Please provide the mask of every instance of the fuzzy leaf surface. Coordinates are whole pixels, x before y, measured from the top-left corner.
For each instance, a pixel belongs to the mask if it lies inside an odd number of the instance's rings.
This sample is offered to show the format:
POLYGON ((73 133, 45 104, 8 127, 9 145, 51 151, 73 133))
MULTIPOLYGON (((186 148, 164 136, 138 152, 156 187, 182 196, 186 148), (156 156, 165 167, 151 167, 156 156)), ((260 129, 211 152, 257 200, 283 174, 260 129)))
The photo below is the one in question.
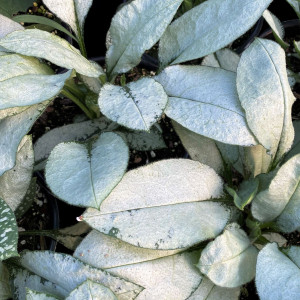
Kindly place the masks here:
POLYGON ((240 288, 224 288, 216 285, 206 277, 204 277, 201 282, 198 288, 197 289, 187 300, 221 300, 219 299, 226 300, 238 300, 239 298, 240 292, 240 288))
POLYGON ((297 299, 300 293, 300 287, 299 283, 300 275, 299 265, 280 251, 276 243, 268 244, 259 252, 257 261, 256 272, 256 285, 259 296, 261 300, 266 300, 297 299))
POLYGON ((261 222, 268 222, 273 220, 277 217, 282 218, 282 230, 284 227, 284 222, 286 226, 300 226, 299 220, 300 216, 298 218, 300 207, 298 203, 300 198, 299 197, 300 187, 299 189, 300 175, 300 154, 293 157, 282 166, 280 168, 273 176, 267 188, 258 193, 252 202, 251 210, 254 217, 261 222), (284 212, 283 217, 279 216, 284 212))
POLYGON ((294 121, 293 123, 295 134, 295 136, 293 144, 290 150, 284 158, 284 162, 288 161, 291 157, 295 156, 295 155, 300 153, 300 121, 294 121))
POLYGON ((58 300, 59 298, 53 296, 45 293, 41 293, 30 289, 27 289, 26 292, 26 300, 58 300))
POLYGON ((69 293, 82 283, 88 279, 103 284, 111 289, 121 300, 128 299, 134 299, 142 289, 142 288, 130 282, 112 275, 109 273, 97 268, 92 267, 69 255, 47 251, 28 251, 22 253, 20 259, 20 264, 31 272, 55 284, 57 284, 69 293), (68 276, 64 275, 68 274, 68 276))
POLYGON ((53 192, 60 198, 70 204, 78 206, 99 208, 102 202, 109 194, 122 178, 127 168, 129 157, 129 151, 127 146, 123 140, 119 135, 110 132, 101 134, 97 140, 88 142, 84 144, 75 142, 69 143, 62 143, 55 147, 51 153, 47 162, 45 175, 47 183, 53 192))
POLYGON ((88 279, 71 292, 69 296, 65 299, 68 300, 80 299, 91 300, 118 300, 118 299, 114 293, 108 288, 101 284, 92 281, 88 279))
POLYGON ((4 173, 0 178, 0 198, 4 199, 11 209, 15 212, 17 208, 21 205, 22 201, 25 196, 30 184, 33 170, 34 159, 34 155, 32 145, 32 140, 31 136, 25 136, 20 143, 16 157, 16 164, 14 168, 4 173))
POLYGON ((217 285, 223 287, 231 288, 238 287, 252 280, 255 275, 255 268, 258 251, 251 243, 245 232, 240 229, 238 225, 233 223, 227 226, 223 234, 217 237, 214 241, 210 242, 202 252, 198 265, 197 265, 201 272, 206 275, 209 279, 217 285))
POLYGON ((216 236, 222 231, 229 218, 229 211, 218 202, 202 201, 220 197, 222 193, 222 180, 211 168, 194 161, 182 159, 171 159, 157 162, 128 172, 117 186, 101 205, 101 212, 90 209, 84 213, 83 218, 90 226, 99 231, 118 238, 133 245, 145 248, 166 250, 184 248, 195 244, 199 242, 216 236), (131 226, 127 227, 129 222, 131 226))
POLYGON ((28 30, 17 31, 10 33, 0 40, 0 46, 11 51, 28 56, 33 56, 45 59, 59 66, 69 69, 74 69, 79 73, 91 77, 98 77, 104 73, 102 69, 101 71, 80 54, 80 52, 65 40, 48 32, 35 29, 26 29, 28 30))
POLYGON ((74 256, 93 266, 100 268, 104 268, 111 273, 143 286, 145 289, 140 293, 136 299, 140 300, 171 299, 185 300, 198 286, 202 278, 194 265, 200 257, 195 252, 191 253, 176 254, 179 250, 173 251, 146 249, 134 246, 109 236, 105 235, 94 230, 85 238, 75 252, 74 256))
POLYGON ((38 118, 42 113, 49 103, 48 101, 28 107, 17 108, 5 110, 0 110, 0 131, 4 134, 1 134, 0 139, 0 177, 5 172, 10 169, 14 167, 16 159, 16 155, 18 147, 23 137, 28 133, 32 126, 38 118))
POLYGON ((176 64, 205 56, 222 48, 229 44, 243 34, 252 27, 272 1, 273 0, 249 0, 245 1, 233 0, 227 0, 223 1, 215 0, 209 0, 193 8, 176 20, 169 26, 160 40, 159 51, 159 56, 162 67, 171 64, 176 64))
POLYGON ((169 101, 166 108, 165 113, 172 119, 192 131, 212 139, 225 143, 246 146, 257 145, 255 138, 248 128, 244 112, 239 102, 236 87, 236 74, 222 69, 202 66, 172 66, 165 69, 156 79, 161 83, 169 97, 169 101))
POLYGON ((110 84, 104 85, 100 92, 98 102, 101 111, 105 116, 119 124, 131 129, 149 131, 151 126, 160 118, 167 104, 168 98, 162 86, 152 78, 142 78, 123 87, 110 84))
POLYGON ((1 14, 0 15, 0 38, 2 38, 6 36, 8 34, 14 31, 20 30, 24 30, 24 27, 22 26, 18 23, 5 16, 1 14))
POLYGON ((272 156, 275 163, 289 150, 293 142, 294 136, 294 131, 291 116, 291 108, 295 98, 290 88, 288 81, 286 69, 285 54, 282 48, 276 43, 272 41, 260 39, 256 39, 243 53, 240 60, 237 72, 237 89, 241 103, 246 113, 247 123, 261 145, 265 147, 272 156))
POLYGON ((108 34, 108 50, 106 56, 107 70, 109 75, 124 73, 128 71, 139 63, 142 55, 146 50, 151 48, 159 39, 171 21, 182 1, 183 0, 137 0, 122 7, 113 18, 108 34))
POLYGON ((10 208, 3 199, 0 198, 0 254, 0 260, 5 260, 11 257, 18 256, 17 246, 18 238, 18 229, 15 217, 12 210, 10 208))

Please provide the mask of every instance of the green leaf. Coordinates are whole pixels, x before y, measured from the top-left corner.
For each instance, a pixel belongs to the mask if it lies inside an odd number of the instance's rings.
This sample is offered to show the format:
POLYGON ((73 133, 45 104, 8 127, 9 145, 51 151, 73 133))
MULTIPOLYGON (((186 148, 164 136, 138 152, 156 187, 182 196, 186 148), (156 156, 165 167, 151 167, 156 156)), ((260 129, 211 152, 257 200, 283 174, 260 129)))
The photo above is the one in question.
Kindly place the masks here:
POLYGON ((92 281, 88 279, 71 292, 69 296, 65 299, 68 300, 80 299, 89 300, 118 300, 118 299, 114 293, 108 288, 101 284, 92 281))
POLYGON ((104 85, 100 92, 98 102, 101 111, 106 117, 119 124, 131 129, 149 131, 151 126, 160 118, 167 104, 168 98, 162 86, 154 80, 150 78, 144 78, 130 83, 124 87, 112 85, 108 83, 104 85))
POLYGON ((243 53, 240 60, 237 72, 237 89, 241 103, 246 113, 247 122, 251 130, 258 140, 260 144, 264 146, 272 156, 275 165, 284 154, 288 151, 292 144, 294 137, 294 133, 291 116, 291 108, 295 98, 289 86, 286 69, 285 54, 282 48, 276 43, 272 41, 260 39, 256 39, 243 53))
POLYGON ((101 211, 89 209, 84 213, 83 218, 90 226, 99 231, 118 238, 133 245, 145 248, 166 250, 184 248, 216 236, 224 229, 229 217, 229 211, 219 203, 204 200, 221 197, 222 193, 222 180, 211 168, 194 161, 183 159, 170 159, 160 161, 128 172, 122 180, 101 205, 101 211))
POLYGON ((47 251, 26 251, 22 253, 19 261, 22 266, 30 271, 43 278, 58 285, 68 293, 69 293, 80 284, 89 279, 98 283, 104 284, 114 292, 120 300, 133 299, 142 291, 142 288, 130 282, 112 275, 105 271, 92 267, 69 255, 47 251))
POLYGON ((292 7, 296 13, 298 17, 299 19, 300 17, 300 4, 298 0, 286 0, 292 7))
POLYGON ((51 189, 59 198, 68 203, 77 206, 100 208, 101 203, 110 193, 122 178, 127 168, 129 157, 128 147, 119 135, 111 133, 104 133, 96 140, 88 142, 84 144, 75 142, 69 143, 62 143, 55 147, 51 153, 47 162, 45 175, 47 183, 51 189))
POLYGON ((107 46, 108 50, 106 55, 107 71, 110 77, 119 73, 124 73, 128 71, 139 63, 142 55, 146 50, 151 48, 159 39, 171 21, 182 1, 183 0, 135 0, 135 1, 123 6, 113 18, 107 37, 107 46))
POLYGON ((0 260, 0 299, 3 300, 10 299, 12 295, 11 294, 10 282, 9 277, 9 272, 5 265, 0 260))
POLYGON ((43 112, 49 103, 49 101, 45 101, 45 102, 28 107, 15 108, 11 109, 4 110, 0 110, 0 130, 2 133, 0 136, 0 176, 2 176, 4 172, 14 167, 16 160, 16 155, 18 147, 23 137, 28 133, 32 126, 38 118, 43 112))
POLYGON ((248 128, 244 112, 240 105, 236 89, 236 75, 232 72, 221 69, 202 66, 172 66, 165 69, 156 79, 161 83, 169 97, 169 101, 166 108, 165 112, 169 117, 190 130, 197 133, 224 143, 246 146, 256 145, 256 140, 248 128))
POLYGON ((226 227, 224 233, 216 238, 214 241, 210 242, 202 252, 198 265, 197 265, 201 272, 207 276, 212 282, 219 286, 231 288, 240 286, 250 281, 254 278, 256 261, 258 251, 251 243, 245 232, 239 228, 238 224, 232 223, 226 227))
POLYGON ((25 12, 31 5, 32 7, 33 1, 31 0, 8 0, 10 1, 4 0, 0 0, 0 14, 4 15, 9 18, 10 18, 15 14, 19 12, 25 12))
POLYGON ((173 299, 184 300, 197 288, 201 280, 201 276, 194 265, 200 257, 197 252, 178 254, 178 250, 173 250, 169 251, 163 250, 153 250, 136 247, 109 236, 105 235, 94 230, 86 237, 75 251, 74 256, 93 266, 100 268, 104 268, 110 273, 125 278, 146 288, 139 294, 138 299, 173 299))
POLYGON ((79 73, 91 77, 98 77, 104 73, 103 70, 99 71, 99 68, 95 68, 95 66, 82 56, 78 50, 71 45, 65 40, 48 32, 35 29, 26 29, 28 30, 17 31, 10 33, 0 40, 0 46, 4 47, 4 48, 17 53, 29 56, 34 56, 45 59, 59 66, 69 69, 74 69, 79 73))
POLYGON ((295 134, 295 136, 293 144, 291 148, 287 154, 284 158, 283 162, 285 162, 287 161, 295 155, 300 153, 300 121, 298 120, 294 121, 293 123, 295 134))
POLYGON ((257 261, 256 272, 256 285, 259 296, 261 300, 278 299, 298 299, 300 292, 300 285, 299 287, 300 274, 299 265, 280 251, 276 243, 266 245, 259 253, 257 261))
POLYGON ((279 221, 281 228, 288 232, 295 230, 300 224, 297 220, 298 211, 300 206, 298 205, 300 188, 299 190, 300 174, 300 153, 292 158, 287 162, 272 176, 268 187, 258 193, 252 202, 251 210, 254 217, 261 222, 268 222, 273 220, 281 214, 283 215, 278 218, 282 221, 279 221))
POLYGON ((45 25, 51 27, 52 29, 56 29, 66 34, 72 38, 77 42, 77 41, 76 37, 71 34, 68 30, 57 22, 54 21, 46 17, 34 15, 18 15, 13 18, 14 21, 20 23, 33 23, 45 25))
POLYGON ((253 178, 248 180, 244 180, 241 184, 237 192, 236 192, 232 189, 234 200, 235 205, 241 210, 244 210, 245 206, 251 203, 257 192, 258 191, 259 181, 257 178, 253 178))
POLYGON ((22 204, 22 201, 25 196, 30 184, 33 170, 34 159, 34 155, 32 145, 32 140, 31 136, 25 136, 22 140, 18 147, 18 151, 16 155, 16 163, 14 167, 10 170, 4 173, 0 178, 0 198, 4 199, 11 209, 15 212, 18 207, 22 204))
POLYGON ((300 56, 300 42, 299 41, 294 41, 293 43, 296 51, 300 56))
POLYGON ((226 300, 238 300, 239 298, 240 292, 240 288, 226 288, 220 287, 216 285, 211 281, 208 278, 204 277, 201 282, 198 288, 197 289, 187 300, 221 300, 219 299, 226 300))
POLYGON ((0 254, 0 260, 5 260, 11 257, 18 256, 17 248, 18 236, 18 229, 15 217, 13 211, 9 207, 4 200, 0 198, 0 254))
POLYGON ((159 47, 159 56, 162 67, 171 64, 176 64, 205 56, 218 50, 228 45, 242 35, 253 26, 271 2, 271 0, 253 0, 249 1, 229 0, 209 0, 200 5, 195 7, 173 22, 167 29, 161 39, 159 47))
POLYGON ((55 0, 43 0, 44 4, 48 7, 49 10, 55 14, 59 18, 70 26, 77 36, 77 37, 82 38, 84 31, 84 25, 86 17, 92 4, 93 0, 66 0, 62 2, 55 0))
POLYGON ((52 295, 47 294, 38 292, 27 288, 26 291, 26 300, 56 300, 60 298, 55 297, 52 295))

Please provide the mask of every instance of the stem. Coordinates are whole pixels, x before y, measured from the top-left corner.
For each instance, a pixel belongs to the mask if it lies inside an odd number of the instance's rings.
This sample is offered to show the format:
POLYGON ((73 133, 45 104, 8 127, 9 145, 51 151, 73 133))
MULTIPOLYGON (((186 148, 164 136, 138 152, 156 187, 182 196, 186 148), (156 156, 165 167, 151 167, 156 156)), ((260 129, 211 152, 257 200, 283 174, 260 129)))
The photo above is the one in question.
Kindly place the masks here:
POLYGON ((81 99, 85 97, 85 94, 78 88, 77 87, 75 84, 72 84, 68 82, 66 82, 65 85, 66 88, 73 94, 78 98, 81 99))
POLYGON ((49 230, 32 230, 30 231, 20 231, 19 234, 21 236, 29 236, 27 235, 34 236, 42 236, 51 238, 56 240, 57 238, 57 231, 49 230), (55 233, 56 231, 56 235, 55 233))
POLYGON ((61 92, 61 94, 73 101, 76 105, 80 107, 85 114, 86 114, 89 119, 94 119, 94 116, 80 100, 75 96, 67 90, 65 89, 64 88, 61 92))

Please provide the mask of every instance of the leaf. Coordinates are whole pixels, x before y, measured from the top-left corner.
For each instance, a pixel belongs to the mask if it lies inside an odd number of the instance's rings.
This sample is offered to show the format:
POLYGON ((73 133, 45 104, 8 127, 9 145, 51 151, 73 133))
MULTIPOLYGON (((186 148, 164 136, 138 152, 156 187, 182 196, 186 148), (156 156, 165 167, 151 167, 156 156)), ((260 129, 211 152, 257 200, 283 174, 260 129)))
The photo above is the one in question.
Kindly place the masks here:
POLYGON ((293 144, 290 150, 286 155, 284 158, 283 162, 285 162, 287 161, 295 155, 300 153, 300 121, 297 120, 293 122, 294 130, 295 132, 295 136, 293 144))
POLYGON ((112 237, 103 234, 93 230, 83 241, 75 251, 74 256, 93 266, 100 268, 104 268, 111 273, 124 278, 145 287, 136 299, 169 299, 184 300, 195 290, 201 281, 201 277, 194 265, 200 257, 196 252, 179 254, 174 255, 179 251, 153 250, 136 247, 112 237))
POLYGON ((47 159, 54 147, 60 143, 64 142, 79 141, 84 141, 90 138, 94 135, 99 133, 102 131, 112 131, 117 128, 117 124, 113 123, 106 118, 102 117, 95 120, 91 120, 83 122, 66 125, 52 129, 46 133, 41 137, 37 140, 34 146, 35 160, 38 163, 46 159, 47 159))
POLYGON ((68 300, 80 299, 91 300, 118 300, 118 299, 112 291, 108 288, 103 285, 100 284, 92 281, 88 279, 71 292, 70 295, 65 299, 68 300))
POLYGON ((286 71, 285 54, 282 48, 276 43, 272 41, 260 39, 256 39, 243 53, 241 57, 237 72, 237 89, 241 103, 246 113, 247 122, 251 130, 258 140, 261 145, 265 147, 272 156, 275 165, 288 150, 292 144, 294 137, 294 133, 291 116, 291 107, 295 99, 289 85, 286 71))
POLYGON ((70 26, 77 36, 78 37, 84 36, 83 35, 85 19, 92 4, 93 0, 66 0, 62 2, 58 0, 43 0, 44 3, 48 8, 51 11, 59 18, 70 26))
POLYGON ((289 44, 283 41, 285 40, 283 40, 285 33, 285 31, 283 26, 278 18, 268 10, 265 10, 263 14, 263 16, 265 20, 271 28, 275 37, 276 41, 285 49, 290 46, 289 45, 289 44))
POLYGON ((240 58, 238 54, 228 48, 224 48, 224 49, 219 50, 216 52, 205 57, 202 61, 201 65, 206 66, 216 67, 233 72, 236 72, 240 58))
POLYGON ((239 228, 239 224, 233 223, 226 227, 222 235, 218 236, 215 240, 209 243, 202 252, 199 262, 197 266, 203 274, 207 276, 212 282, 219 286, 231 288, 238 287, 250 281, 254 278, 256 261, 258 251, 251 243, 245 232, 239 228))
POLYGON ((47 294, 38 292, 30 289, 26 289, 26 300, 54 300, 59 299, 51 295, 47 294))
POLYGON ((300 4, 298 0, 286 0, 292 7, 296 13, 298 17, 299 19, 300 17, 300 4))
POLYGON ((129 157, 128 147, 119 135, 111 133, 103 133, 97 140, 88 142, 84 144, 76 142, 68 143, 62 143, 56 146, 50 155, 46 165, 45 174, 46 180, 53 193, 66 202, 75 206, 92 207, 99 209, 101 203, 110 193, 122 178, 127 168, 129 157))
POLYGON ((207 200, 220 197, 222 193, 222 180, 211 168, 194 161, 183 159, 170 159, 161 161, 127 172, 122 180, 101 205, 101 211, 89 209, 84 213, 83 218, 90 226, 99 231, 118 238, 133 245, 145 248, 166 250, 184 248, 216 236, 222 231, 229 217, 229 211, 219 203, 207 201, 201 203, 201 200, 207 200))
POLYGON ((0 176, 2 176, 4 172, 14 167, 16 159, 16 155, 18 147, 22 139, 28 132, 32 126, 38 118, 43 112, 49 103, 49 101, 45 101, 45 102, 28 107, 25 107, 8 110, 0 110, 0 130, 3 134, 0 135, 0 176))
POLYGON ((201 282, 198 288, 197 289, 187 300, 221 300, 219 299, 226 300, 238 300, 239 298, 240 292, 240 288, 226 288, 220 287, 216 285, 208 279, 209 278, 204 277, 201 282))
POLYGON ((151 126, 160 118, 166 106, 168 99, 168 97, 164 91, 163 87, 156 81, 150 78, 142 78, 123 87, 110 84, 109 83, 104 85, 100 92, 98 102, 101 112, 108 118, 117 123, 131 129, 149 131, 151 126))
POLYGON ((259 252, 257 261, 256 272, 256 285, 259 296, 261 300, 267 300, 272 299, 276 300, 285 299, 295 299, 299 296, 300 290, 299 282, 300 274, 299 266, 282 253, 280 252, 276 243, 268 244, 259 252))
POLYGON ((106 56, 107 72, 111 78, 114 74, 124 73, 139 64, 142 55, 146 50, 151 48, 159 39, 173 18, 182 1, 183 0, 137 0, 122 7, 113 18, 107 35, 108 41, 108 50, 106 56))
POLYGON ((215 141, 200 135, 189 130, 177 123, 177 122, 173 121, 172 124, 182 143, 192 160, 198 161, 213 168, 218 174, 222 173, 224 168, 223 163, 222 157, 216 145, 215 141))
POLYGON ((234 202, 236 206, 237 207, 241 210, 244 210, 245 206, 251 203, 251 202, 257 193, 259 184, 259 180, 256 178, 252 178, 248 180, 244 180, 241 184, 237 192, 229 187, 227 188, 231 191, 227 191, 234 197, 234 202))
POLYGON ((21 253, 20 264, 25 268, 43 278, 55 284, 57 284, 69 293, 79 285, 88 279, 103 284, 112 290, 120 300, 133 299, 142 291, 142 288, 130 282, 112 275, 105 271, 90 266, 69 255, 47 251, 26 251, 21 253))
POLYGON ((161 83, 169 97, 169 101, 166 108, 165 112, 169 117, 188 129, 194 132, 224 143, 246 146, 256 145, 256 140, 248 128, 243 110, 240 105, 236 89, 236 77, 234 73, 222 69, 200 66, 173 66, 165 69, 156 79, 161 83))
POLYGON ((11 291, 9 277, 9 272, 5 265, 0 261, 0 299, 3 300, 10 299, 12 295, 11 296, 11 291))
POLYGON ((104 73, 103 70, 99 71, 99 68, 97 68, 81 55, 79 51, 71 45, 65 40, 48 32, 35 29, 26 29, 28 30, 17 31, 10 33, 0 40, 0 46, 11 51, 28 56, 33 56, 45 59, 61 67, 69 69, 74 69, 79 73, 91 77, 98 77, 104 73))
POLYGON ((18 229, 15 217, 12 210, 9 207, 4 200, 0 198, 0 233, 1 231, 0 238, 0 261, 5 260, 11 257, 18 256, 17 248, 18 236, 18 229))
POLYGON ((229 0, 222 1, 216 0, 211 0, 195 7, 176 20, 169 26, 160 40, 159 51, 159 57, 162 68, 172 63, 172 65, 202 57, 214 52, 224 47, 232 42, 242 35, 253 26, 271 2, 271 0, 253 0, 249 1, 229 0))
POLYGON ((69 30, 68 30, 57 22, 54 21, 46 17, 34 15, 18 15, 13 18, 13 19, 15 22, 22 23, 33 23, 45 25, 51 27, 52 29, 56 29, 64 33, 72 38, 77 42, 78 42, 76 38, 71 34, 69 30))
POLYGON ((0 0, 0 14, 4 15, 9 18, 13 16, 15 14, 19 12, 24 12, 31 6, 32 6, 33 1, 31 0, 9 0, 11 1, 4 0, 0 0))
POLYGON ((25 136, 22 140, 18 147, 18 151, 16 157, 16 164, 14 168, 4 173, 0 178, 0 197, 9 205, 11 209, 15 212, 17 208, 21 205, 22 201, 25 196, 30 184, 33 170, 34 159, 34 155, 32 145, 32 136, 25 136))
MULTIPOLYGON (((292 158, 282 166, 280 168, 271 178, 270 182, 267 188, 258 193, 252 202, 251 210, 254 217, 261 222, 268 222, 273 220, 284 212, 283 216, 279 218, 285 219, 284 223, 290 220, 286 226, 296 226, 299 221, 293 218, 297 215, 297 202, 299 198, 298 194, 300 191, 299 187, 300 175, 300 153, 292 158)), ((288 227, 285 228, 286 231, 288 227)))

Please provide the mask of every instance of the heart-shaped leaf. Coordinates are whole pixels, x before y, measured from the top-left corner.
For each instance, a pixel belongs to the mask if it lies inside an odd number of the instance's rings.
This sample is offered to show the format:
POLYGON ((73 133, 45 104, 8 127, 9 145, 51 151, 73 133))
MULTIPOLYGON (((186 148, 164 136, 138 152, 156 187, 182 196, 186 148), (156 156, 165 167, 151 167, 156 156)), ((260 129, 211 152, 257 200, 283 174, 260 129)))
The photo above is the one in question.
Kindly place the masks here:
POLYGON ((102 202, 110 193, 122 178, 127 168, 129 153, 127 146, 121 137, 114 133, 103 133, 97 140, 93 140, 84 144, 75 142, 69 143, 62 143, 55 147, 48 159, 45 171, 46 181, 53 192, 60 198, 70 204, 78 206, 99 208, 102 202))
POLYGON ((113 18, 107 37, 108 37, 108 50, 106 56, 107 69, 110 76, 120 73, 125 73, 139 63, 142 55, 146 50, 151 48, 159 39, 171 21, 182 1, 183 0, 137 0, 122 7, 113 18))
POLYGON ((251 243, 245 232, 239 228, 240 227, 234 223, 227 226, 223 234, 217 237, 214 241, 210 242, 202 252, 199 263, 197 265, 201 272, 207 276, 214 283, 219 286, 231 288, 240 286, 252 280, 255 275, 255 268, 258 251, 251 243))
POLYGON ((105 84, 100 92, 98 102, 101 112, 110 119, 126 127, 136 130, 142 130, 149 131, 151 126, 160 118, 167 104, 168 98, 162 86, 152 78, 142 78, 123 87, 110 84, 105 84))
POLYGON ((82 218, 92 227, 103 233, 116 237, 136 246, 153 249, 159 249, 163 250, 184 248, 216 236, 222 231, 229 218, 229 211, 218 202, 202 201, 220 197, 222 193, 222 180, 211 168, 194 161, 183 159, 171 159, 160 161, 138 169, 128 172, 117 186, 101 205, 101 212, 91 209, 87 210, 82 218))
POLYGON ((14 256, 18 256, 17 248, 18 236, 18 229, 15 217, 12 210, 8 206, 5 201, 0 198, 0 254, 0 260, 4 260, 14 256))
POLYGON ((26 29, 28 30, 15 31, 7 35, 0 40, 0 46, 11 51, 28 56, 33 56, 45 59, 59 66, 69 69, 74 69, 79 73, 91 77, 98 77, 104 73, 102 69, 101 71, 80 54, 80 52, 65 40, 48 32, 35 29, 26 29))
POLYGON ((279 161, 282 156, 288 151, 292 144, 294 137, 294 131, 291 116, 291 108, 295 98, 289 86, 286 69, 285 54, 282 48, 276 43, 272 41, 260 39, 256 39, 243 53, 240 60, 237 72, 237 89, 241 103, 246 113, 247 123, 261 145, 265 147, 272 156, 275 164, 279 161))
POLYGON ((257 144, 256 140, 248 128, 244 112, 240 105, 236 89, 236 74, 222 69, 202 66, 173 66, 165 69, 156 79, 161 83, 169 97, 169 101, 166 108, 165 112, 169 117, 190 130, 197 133, 224 143, 245 146, 249 146, 257 144))
POLYGON ((109 236, 107 236, 94 230, 85 238, 75 252, 74 256, 93 266, 100 268, 104 268, 112 274, 125 278, 146 288, 139 295, 137 299, 173 299, 184 300, 197 288, 202 278, 194 265, 199 258, 198 252, 177 254, 178 250, 174 251, 156 250, 145 249, 131 245, 109 236))
POLYGON ((299 284, 300 276, 299 253, 300 255, 299 247, 291 247, 294 248, 291 252, 287 252, 288 257, 280 251, 276 243, 268 244, 258 253, 256 271, 256 285, 259 296, 261 300, 278 299, 298 299, 300 292, 300 286, 299 284), (293 255, 297 254, 298 258, 293 255))
POLYGON ((173 22, 167 29, 161 39, 159 47, 159 57, 163 68, 169 64, 175 64, 199 58, 216 51, 226 46, 250 29, 273 0, 253 0, 249 1, 229 0, 209 0, 195 7, 173 22))

